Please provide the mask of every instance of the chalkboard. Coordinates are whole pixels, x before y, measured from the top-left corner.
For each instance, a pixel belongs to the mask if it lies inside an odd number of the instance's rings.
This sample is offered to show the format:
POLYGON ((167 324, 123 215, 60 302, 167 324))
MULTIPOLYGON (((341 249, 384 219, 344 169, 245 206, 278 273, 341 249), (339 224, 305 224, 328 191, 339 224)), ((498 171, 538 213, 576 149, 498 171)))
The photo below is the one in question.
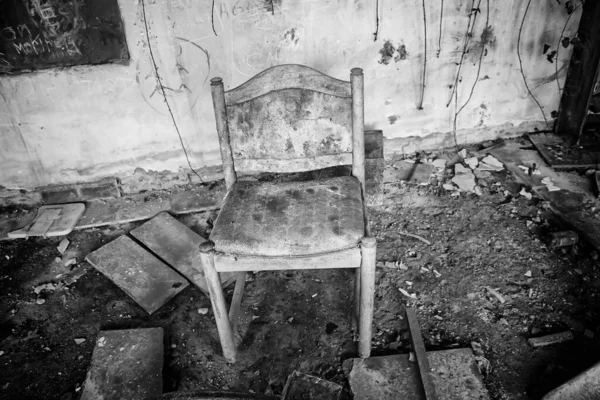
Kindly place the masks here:
POLYGON ((77 65, 111 63, 125 63, 129 58, 121 16, 117 0, 0 0, 0 74, 9 74, 56 67, 63 67, 77 65))

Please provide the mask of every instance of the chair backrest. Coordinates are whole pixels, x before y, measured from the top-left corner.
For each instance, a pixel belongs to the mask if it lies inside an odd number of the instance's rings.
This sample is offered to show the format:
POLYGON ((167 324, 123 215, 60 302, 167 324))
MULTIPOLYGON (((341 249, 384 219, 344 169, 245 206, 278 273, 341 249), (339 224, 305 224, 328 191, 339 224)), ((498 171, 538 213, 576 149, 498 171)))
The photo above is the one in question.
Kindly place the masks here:
POLYGON ((211 78, 211 89, 226 181, 229 189, 236 179, 236 171, 277 172, 300 172, 332 166, 353 164, 353 174, 364 184, 364 138, 363 81, 362 70, 356 67, 352 70, 350 82, 338 80, 308 67, 299 65, 281 65, 263 71, 238 87, 225 92, 221 78, 211 78))

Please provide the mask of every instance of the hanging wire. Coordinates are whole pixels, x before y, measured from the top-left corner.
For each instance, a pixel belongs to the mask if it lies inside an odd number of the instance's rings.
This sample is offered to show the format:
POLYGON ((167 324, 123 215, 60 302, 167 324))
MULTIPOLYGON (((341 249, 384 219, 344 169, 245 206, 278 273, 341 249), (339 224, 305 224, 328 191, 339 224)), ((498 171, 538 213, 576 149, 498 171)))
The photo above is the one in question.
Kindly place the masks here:
POLYGON ((155 74, 164 99, 166 105, 176 131, 180 141, 188 165, 193 173, 199 178, 202 183, 204 183, 204 181, 200 175, 196 171, 192 166, 186 149, 181 135, 171 108, 167 98, 165 90, 158 72, 158 68, 155 59, 152 49, 149 32, 146 15, 145 6, 144 0, 141 0, 146 37, 148 42, 148 46, 155 74))

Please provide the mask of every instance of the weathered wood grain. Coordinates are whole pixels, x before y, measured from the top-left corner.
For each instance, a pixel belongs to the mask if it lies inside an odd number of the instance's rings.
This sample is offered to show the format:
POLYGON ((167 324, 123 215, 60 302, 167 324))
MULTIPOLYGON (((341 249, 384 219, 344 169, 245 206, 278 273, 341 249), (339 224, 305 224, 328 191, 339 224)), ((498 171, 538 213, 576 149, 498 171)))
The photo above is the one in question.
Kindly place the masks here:
POLYGON ((230 144, 230 137, 227 119, 227 111, 225 103, 224 90, 223 84, 221 78, 213 78, 211 81, 211 92, 212 96, 219 142, 225 180, 227 190, 229 190, 237 180, 230 144))
POLYGON ((215 263, 217 271, 221 272, 242 271, 263 271, 286 270, 315 269, 360 268, 361 256, 360 249, 357 247, 351 249, 343 250, 338 252, 302 257, 252 257, 248 256, 240 257, 231 254, 215 253, 215 263))
POLYGON ((335 155, 326 155, 310 158, 288 159, 281 160, 268 158, 266 159, 234 159, 237 171, 254 172, 274 172, 283 173, 300 172, 321 169, 333 166, 352 165, 352 153, 342 153, 335 155))
POLYGON ((286 88, 302 88, 341 97, 351 97, 351 91, 349 82, 336 79, 306 66, 291 64, 281 65, 270 68, 260 73, 241 85, 224 93, 227 106, 246 101, 269 92, 286 88))
POLYGON ((303 158, 311 159, 318 156, 352 152, 352 107, 350 98, 342 98, 304 89, 282 89, 244 102, 227 107, 227 122, 231 149, 234 159, 263 159, 267 158, 283 160, 303 158))

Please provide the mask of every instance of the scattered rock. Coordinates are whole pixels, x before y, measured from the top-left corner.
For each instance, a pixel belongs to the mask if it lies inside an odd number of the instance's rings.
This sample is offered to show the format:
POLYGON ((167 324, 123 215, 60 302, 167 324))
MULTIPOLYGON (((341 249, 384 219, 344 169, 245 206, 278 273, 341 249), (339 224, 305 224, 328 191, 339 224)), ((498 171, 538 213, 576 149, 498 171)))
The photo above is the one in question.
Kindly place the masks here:
POLYGON ((36 294, 38 294, 42 292, 43 290, 47 290, 51 291, 56 290, 57 286, 56 284, 52 283, 45 283, 47 284, 42 284, 37 286, 33 289, 36 294))
POLYGON ((483 194, 482 188, 480 186, 476 185, 473 190, 474 193, 479 196, 482 196, 483 194))
POLYGON ((457 189, 457 187, 450 183, 445 183, 441 186, 446 190, 453 191, 457 189))
POLYGON ((64 238, 59 244, 57 247, 58 250, 61 255, 65 252, 70 243, 70 241, 66 238, 64 238))
POLYGON ((477 168, 474 172, 475 176, 479 179, 487 179, 491 177, 492 176, 490 172, 489 171, 485 171, 478 169, 477 168))
POLYGON ((75 338, 74 340, 77 345, 79 345, 85 342, 87 340, 84 338, 75 338))
POLYGON ((531 270, 528 270, 524 275, 527 277, 532 277, 532 273, 531 270))
POLYGON ((467 157, 467 150, 465 149, 463 149, 458 152, 459 156, 463 158, 463 159, 467 157))
POLYGON ((36 303, 39 305, 40 305, 44 304, 46 300, 44 299, 37 299, 36 303))
POLYGON ((198 313, 202 315, 206 315, 208 313, 209 309, 207 308, 199 308, 198 311, 198 313))
POLYGON ((73 265, 77 263, 77 259, 75 258, 71 258, 67 260, 64 264, 64 266, 69 266, 73 265))
POLYGON ((532 194, 526 191, 524 187, 523 187, 519 193, 520 195, 524 197, 528 200, 531 200, 532 198, 532 194))

